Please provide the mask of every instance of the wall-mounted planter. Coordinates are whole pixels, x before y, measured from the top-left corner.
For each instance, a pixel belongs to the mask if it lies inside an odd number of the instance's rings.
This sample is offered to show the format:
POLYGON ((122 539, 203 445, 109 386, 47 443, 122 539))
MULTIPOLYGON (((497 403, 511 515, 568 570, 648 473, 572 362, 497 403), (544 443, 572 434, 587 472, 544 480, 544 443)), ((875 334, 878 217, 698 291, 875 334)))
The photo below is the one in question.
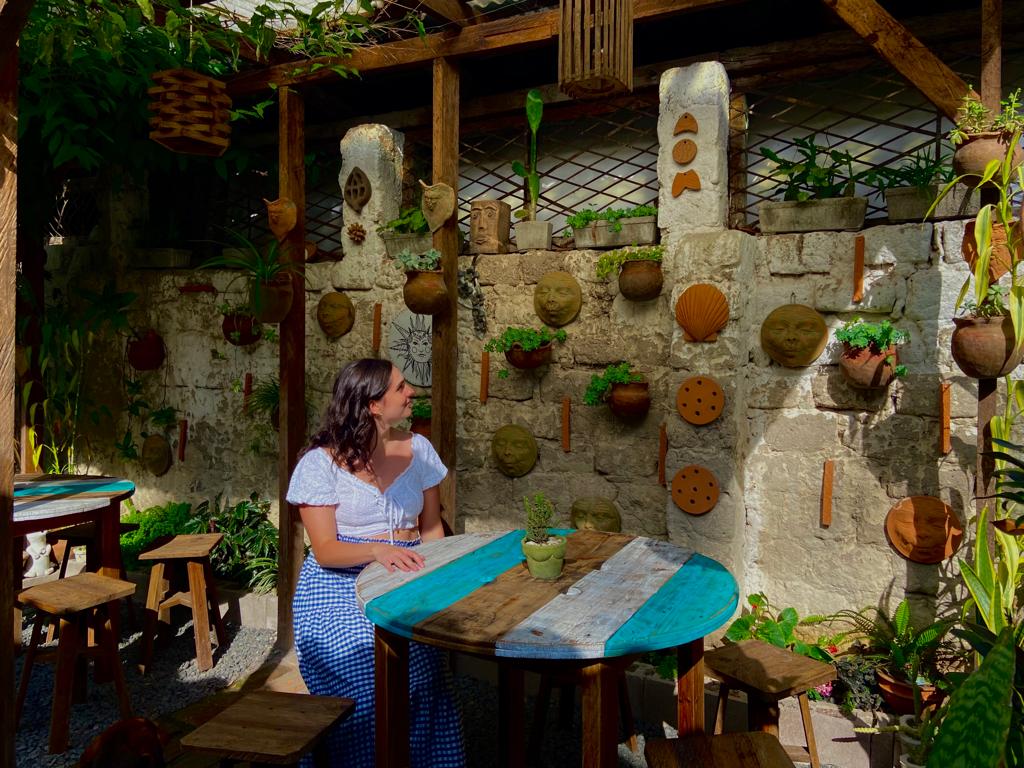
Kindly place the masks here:
POLYGON ((663 274, 660 262, 652 260, 634 260, 623 262, 618 278, 618 284, 620 292, 625 298, 635 301, 647 301, 656 298, 660 295, 663 284, 663 274))
POLYGON ((607 399, 610 410, 618 417, 627 420, 641 419, 646 416, 650 408, 649 382, 633 382, 628 384, 616 383, 612 384, 607 399))
POLYGON ((839 360, 839 365, 848 382, 855 388, 866 389, 881 389, 887 387, 896 376, 895 367, 898 361, 895 344, 882 352, 873 344, 864 348, 856 348, 844 342, 842 355, 839 360))
POLYGON ((657 237, 657 220, 655 216, 618 219, 619 231, 613 231, 613 222, 597 221, 579 229, 573 229, 576 248, 602 248, 635 245, 653 244, 657 237))
POLYGON ((259 306, 259 310, 255 312, 256 319, 261 322, 276 324, 282 322, 290 310, 293 300, 293 289, 291 275, 287 273, 280 273, 269 282, 254 282, 250 290, 250 306, 259 306), (259 299, 256 298, 257 288, 259 292, 259 299))
MULTIPOLYGON (((1011 134, 1002 132, 985 132, 968 136, 955 150, 952 162, 955 173, 959 176, 967 175, 963 182, 969 186, 975 186, 978 177, 982 175, 988 163, 994 160, 1002 160, 1006 155, 1011 134)), ((1014 149, 1013 162, 1015 167, 1024 162, 1024 150, 1019 146, 1014 149)))
POLYGON ((515 232, 516 246, 518 250, 550 250, 552 239, 552 223, 537 221, 520 221, 515 224, 515 232))
POLYGON ((552 341, 533 350, 524 350, 520 344, 514 344, 511 349, 505 351, 505 356, 508 363, 514 367, 521 369, 534 369, 550 362, 552 353, 552 341))
POLYGON ((1007 315, 990 318, 968 317, 954 318, 955 329, 951 341, 951 351, 955 361, 964 374, 973 378, 999 378, 1009 373, 1017 367, 1024 356, 1024 350, 1014 351, 1015 338, 1011 318, 1007 315))
MULTIPOLYGON (((886 201, 889 221, 893 223, 922 223, 932 203, 939 194, 939 185, 931 185, 926 187, 900 187, 885 189, 884 196, 886 201)), ((975 216, 978 210, 978 195, 976 191, 959 185, 942 199, 928 218, 929 221, 971 217, 975 216)))
POLYGON ((135 370, 142 371, 154 370, 160 367, 165 359, 165 349, 162 337, 154 329, 148 329, 141 337, 130 339, 127 344, 127 358, 129 363, 135 370))
POLYGON ((261 338, 261 328, 255 317, 245 314, 225 314, 222 323, 222 332, 226 340, 234 346, 247 346, 256 342, 261 338))
POLYGON ((862 197, 841 197, 818 200, 770 202, 762 202, 759 209, 760 229, 764 234, 822 231, 858 230, 862 227, 867 205, 867 199, 862 197))
POLYGON ((403 289, 403 295, 406 306, 415 314, 432 315, 438 314, 448 306, 448 294, 443 275, 441 271, 421 271, 411 270, 406 272, 406 283, 403 289))
POLYGON ((398 234, 387 232, 380 234, 387 254, 392 259, 399 253, 406 250, 413 254, 425 253, 433 247, 433 237, 432 233, 404 234, 398 234))

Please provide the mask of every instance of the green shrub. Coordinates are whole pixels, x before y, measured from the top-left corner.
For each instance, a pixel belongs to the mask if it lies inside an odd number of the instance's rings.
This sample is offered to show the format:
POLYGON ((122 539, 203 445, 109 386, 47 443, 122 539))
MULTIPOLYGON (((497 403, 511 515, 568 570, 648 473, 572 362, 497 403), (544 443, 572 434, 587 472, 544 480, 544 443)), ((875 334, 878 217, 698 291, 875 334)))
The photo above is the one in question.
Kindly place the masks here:
POLYGON ((430 398, 426 396, 421 396, 413 398, 411 412, 411 417, 415 419, 430 419, 432 415, 432 407, 430 398))
MULTIPOLYGON (((553 331, 544 326, 538 330, 520 327, 508 327, 502 334, 489 340, 484 346, 484 350, 492 353, 507 352, 517 345, 524 351, 532 351, 554 341, 565 342, 567 335, 563 328, 553 331)), ((504 379, 509 376, 509 371, 506 367, 498 371, 498 377, 504 379)))
POLYGON ((397 218, 387 222, 377 229, 379 233, 390 232, 396 234, 424 234, 430 231, 429 224, 424 217, 420 207, 416 206, 403 209, 397 218))
POLYGON ((783 201, 805 201, 811 199, 823 199, 839 197, 852 189, 860 174, 855 174, 852 169, 853 160, 851 154, 815 144, 816 135, 793 140, 799 158, 795 160, 784 159, 767 147, 760 148, 761 154, 777 166, 769 174, 774 177, 782 177, 783 201))
POLYGON ((905 160, 902 164, 896 167, 881 167, 867 173, 864 177, 865 183, 872 184, 881 191, 892 188, 911 187, 926 189, 936 184, 945 184, 952 180, 955 172, 949 163, 949 155, 944 155, 936 160, 926 152, 922 151, 905 160))
POLYGON ((441 253, 435 249, 431 248, 427 252, 420 254, 413 254, 407 250, 403 250, 394 257, 396 267, 405 271, 437 271, 440 267, 441 253))
POLYGON ((171 502, 163 506, 154 506, 141 511, 137 510, 122 518, 123 522, 139 524, 139 529, 121 535, 122 555, 126 569, 134 570, 139 567, 138 555, 155 540, 162 536, 172 536, 185 532, 191 513, 191 505, 183 502, 171 502))
POLYGON ((600 211, 589 209, 572 213, 567 217, 566 224, 565 236, 571 236, 574 229, 580 229, 596 221, 607 221, 611 223, 610 229, 614 232, 621 232, 621 219, 653 216, 657 216, 657 207, 652 205, 642 205, 629 209, 621 209, 611 208, 600 211))
MULTIPOLYGON (((909 333, 903 330, 895 328, 888 319, 876 324, 864 322, 858 317, 847 322, 835 332, 835 338, 855 349, 865 349, 872 348, 873 352, 877 354, 885 351, 891 346, 904 344, 909 341, 909 333)), ((907 372, 906 365, 898 364, 893 369, 896 376, 901 377, 905 376, 907 372)), ((889 355, 885 361, 891 365, 894 361, 889 355)))
POLYGON ((596 276, 600 279, 605 279, 618 272, 626 261, 652 261, 660 263, 663 259, 664 251, 664 245, 652 245, 648 246, 632 246, 605 252, 598 259, 595 270, 596 276))
POLYGON ((602 404, 606 398, 613 384, 625 384, 644 381, 644 377, 640 374, 632 372, 629 362, 623 362, 619 364, 607 366, 603 375, 593 375, 584 395, 584 404, 591 406, 596 406, 602 404))

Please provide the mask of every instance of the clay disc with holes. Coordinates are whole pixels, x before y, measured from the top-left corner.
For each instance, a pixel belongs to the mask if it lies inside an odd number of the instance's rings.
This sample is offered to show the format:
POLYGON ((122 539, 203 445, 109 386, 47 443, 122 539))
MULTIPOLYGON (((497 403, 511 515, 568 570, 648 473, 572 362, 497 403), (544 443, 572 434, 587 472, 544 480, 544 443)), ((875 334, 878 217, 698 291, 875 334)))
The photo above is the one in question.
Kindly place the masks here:
POLYGON ((892 548, 904 558, 918 563, 933 564, 941 562, 952 556, 959 548, 963 538, 962 526, 954 510, 937 497, 925 496, 913 496, 901 500, 888 511, 885 521, 885 533, 892 548))
POLYGON ((674 502, 682 511, 695 516, 704 514, 713 509, 719 499, 719 486, 716 478, 710 470, 697 465, 690 465, 679 470, 672 479, 672 498, 674 502))
POLYGON ((676 403, 678 411, 684 420, 695 425, 705 425, 711 423, 721 415, 724 405, 724 393, 722 388, 715 379, 707 376, 697 376, 685 380, 680 386, 677 392, 676 403))

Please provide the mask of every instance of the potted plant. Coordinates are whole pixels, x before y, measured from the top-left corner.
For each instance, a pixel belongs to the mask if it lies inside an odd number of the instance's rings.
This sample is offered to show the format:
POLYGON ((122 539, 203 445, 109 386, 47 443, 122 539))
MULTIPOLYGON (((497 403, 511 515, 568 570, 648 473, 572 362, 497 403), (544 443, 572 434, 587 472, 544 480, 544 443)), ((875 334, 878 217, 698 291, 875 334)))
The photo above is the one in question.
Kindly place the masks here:
POLYGON ((387 255, 392 258, 396 258, 401 252, 422 253, 432 248, 433 238, 429 225, 420 207, 416 206, 402 209, 399 216, 378 228, 378 232, 384 244, 387 255))
POLYGON ((421 434, 429 440, 431 436, 431 424, 432 412, 431 401, 428 396, 418 396, 413 399, 411 413, 411 423, 410 430, 415 433, 421 434))
POLYGON ((217 308, 223 314, 222 331, 225 339, 234 346, 247 346, 255 343, 262 338, 262 327, 247 303, 235 305, 224 303, 217 308))
POLYGON ((554 515, 554 505, 541 493, 537 493, 531 498, 525 495, 523 500, 526 516, 526 530, 521 546, 530 573, 533 578, 544 580, 555 580, 561 575, 567 544, 566 537, 553 534, 549 529, 554 515))
POLYGON ((584 404, 595 407, 606 401, 613 413, 623 419, 641 419, 648 413, 650 406, 649 386, 642 375, 633 372, 628 362, 607 366, 603 375, 593 375, 584 395, 584 404))
POLYGON ((512 166, 515 173, 524 178, 528 192, 528 201, 524 208, 514 214, 520 219, 515 228, 516 245, 519 250, 549 250, 551 246, 552 230, 552 223, 536 221, 537 207, 540 191, 540 180, 537 170, 537 134, 543 114, 543 101, 538 90, 530 90, 526 97, 525 108, 530 132, 529 165, 525 166, 519 161, 513 161, 512 166))
POLYGON ((260 415, 266 417, 275 431, 279 430, 280 424, 280 389, 279 380, 275 377, 269 377, 260 381, 253 387, 247 403, 248 412, 253 415, 260 415))
MULTIPOLYGON (((553 330, 542 326, 538 331, 531 328, 509 326, 500 335, 489 340, 484 346, 484 350, 491 353, 503 352, 509 364, 520 369, 533 369, 550 362, 553 341, 564 342, 568 336, 563 329, 553 330)), ((500 378, 507 378, 508 370, 504 369, 498 373, 500 378)))
POLYGON ((886 733, 894 733, 901 746, 899 761, 901 768, 925 768, 935 743, 939 725, 944 717, 945 705, 940 708, 926 708, 918 714, 904 714, 899 716, 897 724, 888 726, 855 727, 854 732, 875 734, 886 733))
POLYGON ((864 322, 858 316, 835 331, 835 338, 843 344, 844 350, 839 362, 842 372, 854 387, 868 389, 885 388, 894 378, 905 376, 907 371, 906 366, 898 363, 897 346, 909 342, 909 334, 905 331, 895 328, 888 319, 876 324, 864 322))
POLYGON ((225 268, 241 270, 249 279, 249 306, 256 321, 268 323, 280 323, 290 310, 293 299, 292 276, 296 269, 292 262, 284 258, 281 244, 276 239, 270 242, 265 251, 238 232, 229 231, 237 246, 225 249, 221 255, 205 261, 200 268, 225 268))
POLYGON ((165 358, 165 347, 162 337, 152 328, 141 331, 133 331, 132 336, 127 343, 126 354, 128 362, 135 370, 142 371, 155 370, 161 366, 165 358))
POLYGON ((589 209, 572 213, 567 217, 565 235, 573 234, 577 248, 595 248, 650 244, 654 243, 657 238, 657 208, 653 205, 643 205, 626 209, 611 208, 600 211, 589 209))
POLYGON ((395 256, 396 267, 404 270, 406 274, 406 283, 402 290, 405 303, 411 311, 417 314, 430 315, 438 314, 448 306, 448 293, 440 267, 441 253, 435 249, 431 248, 424 253, 414 254, 407 250, 403 250, 395 256))
POLYGON ((761 154, 776 165, 771 175, 785 178, 782 202, 762 202, 759 212, 761 232, 768 233, 804 232, 830 230, 856 230, 862 227, 868 199, 853 196, 854 185, 860 175, 853 173, 851 154, 815 144, 815 135, 793 140, 799 156, 797 160, 785 160, 769 148, 761 148, 761 154))
MULTIPOLYGON (((909 158, 898 167, 880 167, 865 176, 865 181, 882 191, 886 201, 889 221, 893 223, 923 222, 932 203, 938 194, 941 185, 948 183, 954 176, 952 166, 947 164, 948 156, 933 158, 926 152, 922 151, 909 158)), ((954 218, 960 215, 973 215, 977 208, 977 193, 965 192, 957 196, 947 198, 942 206, 933 212, 932 219, 954 218), (973 210, 967 210, 969 206, 968 199, 973 200, 973 210)))
POLYGON ((1024 163, 1024 153, 1019 146, 1019 134, 1024 128, 1024 115, 1021 111, 1020 88, 1016 89, 1000 102, 1000 111, 993 116, 969 87, 957 113, 955 127, 949 132, 949 139, 956 148, 953 157, 953 167, 960 182, 973 187, 979 185, 979 179, 991 161, 1010 157, 1013 169, 1024 163))
POLYGON ((661 264, 665 247, 659 244, 650 246, 632 246, 603 253, 597 261, 595 272, 598 279, 605 279, 617 272, 620 293, 628 299, 636 301, 645 301, 653 299, 660 295, 663 283, 661 264))

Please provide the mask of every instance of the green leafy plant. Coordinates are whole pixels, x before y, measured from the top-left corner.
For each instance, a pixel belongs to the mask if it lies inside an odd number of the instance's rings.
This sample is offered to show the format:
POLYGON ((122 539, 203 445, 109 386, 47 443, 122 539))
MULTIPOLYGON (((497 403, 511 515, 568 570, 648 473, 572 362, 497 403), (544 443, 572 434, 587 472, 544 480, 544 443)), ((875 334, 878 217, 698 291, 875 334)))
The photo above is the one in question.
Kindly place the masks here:
POLYGON ((539 492, 532 497, 524 496, 523 501, 526 517, 526 533, 525 540, 539 544, 545 544, 551 535, 549 528, 554 518, 555 510, 553 503, 547 499, 543 493, 539 492))
MULTIPOLYGON (((556 341, 563 342, 567 339, 567 333, 562 329, 552 330, 542 326, 538 331, 531 328, 509 326, 498 336, 492 338, 485 343, 484 350, 491 353, 502 353, 507 352, 518 346, 524 351, 532 351, 556 341)), ((498 371, 499 378, 506 379, 509 375, 509 371, 506 367, 498 371)))
MULTIPOLYGON (((867 323, 856 317, 845 324, 835 332, 835 339, 857 349, 866 349, 870 347, 873 354, 881 354, 892 346, 897 346, 908 342, 910 337, 908 332, 894 327, 889 320, 884 320, 879 323, 867 323)), ((907 369, 905 365, 899 364, 894 366, 893 371, 898 378, 906 375, 907 369)), ((891 355, 886 357, 886 362, 891 365, 894 361, 891 355)))
POLYGON ((574 229, 581 229, 592 223, 599 221, 610 221, 610 230, 614 232, 620 232, 622 227, 621 219, 657 216, 657 207, 653 205, 642 205, 633 208, 623 209, 611 208, 600 211, 589 209, 571 213, 567 218, 566 222, 567 226, 564 232, 565 236, 571 236, 574 229))
POLYGON ((593 375, 584 394, 584 403, 589 406, 597 406, 602 404, 609 394, 613 384, 625 384, 645 381, 641 374, 632 372, 630 363, 624 362, 614 365, 608 365, 602 375, 593 375))
POLYGON ((385 223, 377 229, 379 233, 407 234, 424 234, 430 232, 430 228, 419 206, 402 209, 398 217, 385 223))
POLYGON ((807 137, 794 139, 798 156, 796 160, 785 159, 767 147, 761 148, 761 155, 776 164, 770 175, 785 179, 783 201, 805 201, 811 199, 823 199, 839 197, 851 192, 860 174, 853 173, 853 159, 849 153, 815 144, 816 135, 807 137))
POLYGON ((161 431, 167 431, 178 425, 178 415, 176 409, 172 406, 166 406, 152 411, 151 411, 148 418, 153 427, 161 431))
POLYGON ((883 166, 866 173, 863 178, 865 182, 873 185, 880 190, 903 187, 912 187, 920 189, 930 189, 933 185, 948 183, 955 174, 947 155, 935 158, 925 150, 915 154, 896 167, 883 166))
POLYGON ((949 139, 956 146, 973 135, 991 132, 998 132, 1010 134, 1024 132, 1024 111, 1022 113, 1021 88, 1014 90, 1005 98, 1000 101, 1000 110, 994 115, 980 100, 973 90, 973 86, 969 86, 968 92, 963 98, 957 113, 955 127, 949 131, 949 139))
POLYGON ((531 89, 526 96, 525 107, 530 133, 530 140, 528 166, 524 166, 522 162, 516 160, 512 164, 513 171, 526 181, 529 197, 527 205, 522 210, 516 211, 516 217, 529 221, 536 220, 537 208, 540 192, 540 180, 537 170, 537 133, 543 116, 543 101, 539 90, 531 89))
POLYGON ((837 656, 833 661, 837 675, 832 692, 832 698, 846 713, 855 710, 876 711, 882 708, 883 701, 879 691, 875 672, 877 660, 855 653, 837 656))
POLYGON ((403 250, 394 257, 395 267, 407 271, 436 271, 440 268, 440 264, 442 256, 438 250, 431 248, 427 252, 420 254, 413 254, 407 250, 403 250))
POLYGON ((632 246, 604 252, 598 259, 595 270, 596 276, 600 279, 605 279, 618 272, 626 261, 652 261, 660 263, 663 259, 664 251, 664 245, 651 245, 647 246, 632 246))
POLYGON ((185 532, 191 513, 191 505, 183 502, 171 502, 165 505, 152 507, 142 510, 133 509, 129 514, 122 518, 123 522, 139 524, 139 528, 121 535, 120 540, 123 559, 127 569, 134 570, 139 567, 138 555, 161 537, 170 537, 185 532))
POLYGON ((430 398, 426 396, 419 396, 412 399, 411 416, 414 419, 430 419, 432 415, 432 408, 430 398))
MULTIPOLYGON (((240 270, 248 280, 250 291, 250 308, 257 313, 263 309, 266 286, 282 276, 289 275, 297 271, 297 265, 286 257, 285 253, 277 239, 272 239, 264 250, 240 233, 229 229, 228 233, 234 242, 233 247, 224 251, 221 255, 206 260, 199 268, 223 268, 240 270)), ((235 277, 228 285, 235 281, 235 277)))
POLYGON ((783 648, 787 648, 801 655, 831 663, 833 656, 828 647, 835 647, 838 638, 820 638, 818 642, 812 643, 807 642, 795 633, 799 626, 812 626, 820 624, 828 619, 824 616, 808 616, 801 620, 796 610, 790 606, 777 613, 772 610, 768 599, 764 593, 754 593, 747 597, 749 611, 732 622, 727 631, 725 637, 732 642, 755 639, 783 648))

